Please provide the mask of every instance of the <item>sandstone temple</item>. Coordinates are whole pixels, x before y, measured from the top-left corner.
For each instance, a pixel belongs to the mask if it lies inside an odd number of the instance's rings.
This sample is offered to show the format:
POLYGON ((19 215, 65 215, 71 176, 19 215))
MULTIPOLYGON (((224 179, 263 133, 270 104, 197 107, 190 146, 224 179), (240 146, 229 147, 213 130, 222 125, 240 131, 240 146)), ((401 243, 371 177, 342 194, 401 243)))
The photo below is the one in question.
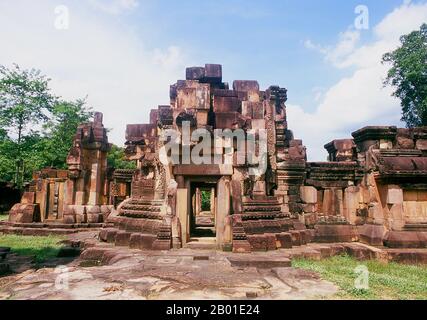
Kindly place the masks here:
POLYGON ((220 250, 242 253, 290 248, 312 242, 358 242, 393 248, 427 248, 427 128, 400 129, 393 126, 369 126, 352 133, 352 138, 327 142, 328 162, 308 162, 303 142, 294 137, 286 117, 287 90, 276 85, 261 91, 257 80, 235 80, 231 86, 222 80, 222 65, 209 64, 204 67, 187 67, 186 78, 170 86, 170 103, 151 110, 149 124, 129 124, 126 129, 126 153, 128 160, 137 163, 137 170, 116 170, 107 167, 107 155, 110 148, 101 113, 96 113, 93 122, 82 124, 78 129, 67 160, 68 170, 47 169, 36 172, 21 201, 12 208, 7 226, 16 230, 99 228, 99 240, 139 249, 165 250, 209 244, 220 250), (198 139, 176 139, 175 148, 167 149, 173 139, 168 133, 174 132, 183 137, 186 130, 198 139), (226 132, 239 131, 247 140, 215 135, 217 131, 226 132), (199 162, 184 155, 199 154, 205 161, 199 162), (261 153, 263 136, 265 141, 265 153, 261 153), (178 160, 164 162, 164 156, 178 160), (204 149, 199 146, 200 140, 205 140, 204 149))

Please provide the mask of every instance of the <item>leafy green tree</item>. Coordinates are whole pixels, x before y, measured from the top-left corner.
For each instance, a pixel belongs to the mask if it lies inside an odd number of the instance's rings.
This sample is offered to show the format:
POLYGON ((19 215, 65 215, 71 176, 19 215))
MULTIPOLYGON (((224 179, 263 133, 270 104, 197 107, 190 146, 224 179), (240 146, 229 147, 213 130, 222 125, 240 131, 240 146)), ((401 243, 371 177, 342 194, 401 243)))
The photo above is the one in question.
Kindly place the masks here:
POLYGON ((108 155, 108 166, 112 168, 119 169, 136 169, 136 165, 134 161, 130 161, 126 160, 124 149, 113 144, 111 150, 108 155))
POLYGON ((383 63, 387 63, 392 64, 385 81, 385 85, 390 85, 396 88, 393 95, 401 100, 402 110, 402 119, 408 127, 427 126, 427 24, 423 24, 420 29, 409 34, 401 37, 401 46, 392 52, 388 53, 383 56, 383 63))
POLYGON ((10 69, 0 65, 0 127, 10 131, 16 135, 16 158, 15 183, 22 186, 22 174, 25 163, 22 154, 22 143, 26 136, 33 134, 35 128, 48 119, 48 116, 56 99, 51 93, 48 85, 50 80, 43 75, 37 69, 23 70, 16 64, 10 69))
POLYGON ((81 123, 89 122, 90 118, 93 116, 93 112, 91 108, 86 106, 86 100, 80 99, 73 102, 67 101, 60 101, 53 106, 51 113, 51 118, 47 121, 43 127, 45 131, 45 137, 39 142, 41 151, 43 152, 44 166, 57 168, 58 169, 66 169, 66 158, 71 147, 78 127, 81 123))
POLYGON ((0 128, 0 181, 6 181, 8 182, 13 181, 15 173, 16 146, 14 142, 8 137, 6 130, 0 128))

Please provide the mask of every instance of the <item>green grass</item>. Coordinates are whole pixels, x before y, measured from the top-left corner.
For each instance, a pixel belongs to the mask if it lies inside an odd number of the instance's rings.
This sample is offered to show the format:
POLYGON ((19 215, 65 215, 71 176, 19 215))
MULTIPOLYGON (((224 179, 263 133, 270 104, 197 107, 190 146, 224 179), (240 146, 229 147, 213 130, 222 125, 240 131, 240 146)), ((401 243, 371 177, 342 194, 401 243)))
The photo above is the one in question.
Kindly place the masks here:
POLYGON ((7 213, 0 213, 0 221, 7 221, 9 217, 7 213))
POLYGON ((24 256, 33 256, 36 263, 40 263, 50 258, 53 258, 57 256, 59 249, 63 246, 59 243, 66 238, 55 236, 38 237, 30 236, 8 235, 0 235, 0 247, 10 247, 12 252, 24 256))
POLYGON ((319 261, 312 261, 300 259, 295 259, 292 263, 294 267, 314 271, 320 274, 322 278, 335 284, 342 289, 335 298, 342 299, 365 299, 386 300, 390 299, 397 300, 427 300, 427 266, 417 265, 407 265, 395 263, 384 263, 376 260, 364 261, 362 262, 348 256, 337 256, 331 258, 319 261), (355 280, 359 275, 355 272, 355 268, 361 265, 366 266, 369 272, 369 289, 355 289, 355 280))

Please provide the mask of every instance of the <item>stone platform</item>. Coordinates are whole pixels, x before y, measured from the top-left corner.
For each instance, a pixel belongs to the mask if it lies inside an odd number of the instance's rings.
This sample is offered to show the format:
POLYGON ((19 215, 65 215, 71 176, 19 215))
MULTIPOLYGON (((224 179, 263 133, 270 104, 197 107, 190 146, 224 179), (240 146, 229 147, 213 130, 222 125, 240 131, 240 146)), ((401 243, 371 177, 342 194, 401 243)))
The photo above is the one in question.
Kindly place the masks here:
POLYGON ((79 224, 43 223, 20 223, 8 222, 0 222, 0 233, 7 234, 11 234, 31 236, 65 235, 73 234, 81 232, 90 231, 98 231, 107 225, 103 223, 83 223, 79 224))

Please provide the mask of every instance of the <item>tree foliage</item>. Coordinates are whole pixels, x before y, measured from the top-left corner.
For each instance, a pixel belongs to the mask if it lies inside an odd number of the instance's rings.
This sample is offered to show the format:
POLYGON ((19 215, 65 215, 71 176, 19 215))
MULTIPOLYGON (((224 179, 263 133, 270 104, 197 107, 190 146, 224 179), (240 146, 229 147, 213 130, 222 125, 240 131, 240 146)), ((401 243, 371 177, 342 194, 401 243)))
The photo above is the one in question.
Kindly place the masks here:
POLYGON ((393 95, 401 100, 402 110, 402 119, 408 127, 427 126, 427 24, 423 24, 420 29, 409 34, 401 37, 401 46, 395 50, 384 55, 383 58, 383 63, 387 63, 392 64, 385 81, 385 85, 390 85, 396 88, 393 95))
POLYGON ((81 122, 88 122, 93 112, 86 106, 86 100, 65 101, 51 94, 49 87, 49 79, 44 76, 37 70, 22 70, 15 64, 11 70, 0 65, 0 180, 17 183, 19 187, 24 180, 30 180, 33 171, 46 167, 66 168, 66 159, 78 126, 81 122))
POLYGON ((113 144, 111 149, 108 155, 108 166, 112 168, 119 169, 136 169, 136 165, 135 162, 126 160, 124 149, 113 144))
POLYGON ((88 122, 93 115, 92 110, 86 106, 86 100, 78 100, 74 102, 64 101, 59 101, 54 106, 52 110, 51 117, 44 125, 45 137, 41 142, 43 145, 45 164, 45 166, 54 167, 60 169, 65 169, 66 165, 65 161, 72 144, 77 128, 81 123, 88 122))

